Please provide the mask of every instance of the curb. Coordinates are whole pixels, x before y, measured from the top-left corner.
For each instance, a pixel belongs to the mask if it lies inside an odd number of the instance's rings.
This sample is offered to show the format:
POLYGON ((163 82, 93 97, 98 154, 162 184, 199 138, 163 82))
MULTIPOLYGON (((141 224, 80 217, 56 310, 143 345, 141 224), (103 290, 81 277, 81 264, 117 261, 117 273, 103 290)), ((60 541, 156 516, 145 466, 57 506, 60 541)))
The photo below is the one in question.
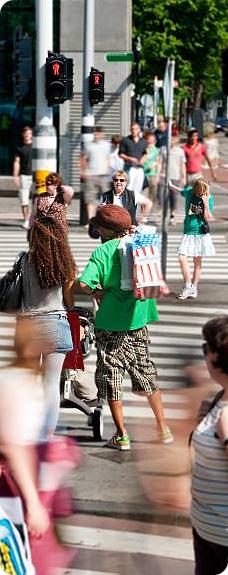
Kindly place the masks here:
POLYGON ((144 503, 140 504, 136 503, 134 504, 102 501, 86 500, 82 500, 75 498, 73 499, 74 505, 74 512, 84 515, 91 515, 103 517, 110 517, 114 518, 138 521, 148 523, 166 524, 172 526, 191 527, 190 519, 187 513, 173 512, 163 512, 152 507, 151 503, 146 504, 144 503))

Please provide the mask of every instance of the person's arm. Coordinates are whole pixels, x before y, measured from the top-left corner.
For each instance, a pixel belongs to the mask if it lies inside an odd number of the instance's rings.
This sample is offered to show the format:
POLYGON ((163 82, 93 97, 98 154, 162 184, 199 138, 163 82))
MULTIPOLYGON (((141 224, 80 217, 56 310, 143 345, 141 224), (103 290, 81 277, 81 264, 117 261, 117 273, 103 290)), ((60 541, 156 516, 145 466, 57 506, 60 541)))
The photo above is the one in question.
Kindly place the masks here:
POLYGON ((37 464, 37 455, 35 447, 26 445, 1 445, 1 452, 5 457, 9 466, 12 476, 18 487, 25 503, 26 511, 26 521, 30 534, 38 537, 42 536, 49 527, 49 518, 46 510, 40 501, 35 479, 37 464))
POLYGON ((14 183, 17 189, 19 189, 20 185, 20 157, 17 155, 16 155, 14 160, 13 167, 13 175, 14 183))
POLYGON ((185 187, 186 185, 187 180, 187 176, 186 161, 184 153, 183 152, 183 156, 181 160, 181 187, 185 187))
POLYGON ((135 202, 137 206, 138 208, 139 206, 139 212, 137 216, 137 221, 138 223, 142 223, 144 218, 146 218, 150 212, 152 208, 152 204, 151 200, 144 196, 143 194, 139 193, 135 193, 135 202))
POLYGON ((37 206, 38 198, 36 197, 34 202, 33 204, 32 211, 30 215, 29 222, 29 229, 30 231, 33 226, 37 215, 37 206))
POLYGON ((205 158, 210 168, 211 174, 213 180, 216 181, 215 173, 214 172, 209 156, 207 154, 205 150, 205 158))
POLYGON ((209 222, 213 217, 213 215, 211 211, 210 212, 209 200, 209 196, 204 195, 203 197, 202 195, 202 199, 204 206, 204 211, 203 216, 206 222, 209 222))
POLYGON ((218 421, 216 431, 219 438, 227 453, 228 455, 228 406, 225 406, 222 410, 220 417, 218 421))
POLYGON ((135 157, 131 156, 126 153, 126 148, 124 140, 120 143, 119 153, 120 159, 121 157, 124 161, 133 165, 137 165, 139 164, 139 160, 135 157))
POLYGON ((133 165, 139 165, 140 162, 139 161, 136 157, 131 156, 127 156, 129 155, 123 153, 119 153, 120 156, 125 162, 130 163, 133 165))
POLYGON ((83 153, 81 156, 80 161, 80 175, 83 180, 85 180, 89 177, 88 172, 88 158, 87 154, 83 153))
POLYGON ((63 191, 63 197, 65 204, 70 205, 74 194, 74 189, 70 186, 66 185, 62 185, 61 187, 63 191))
POLYGON ((68 310, 72 309, 72 308, 74 305, 74 293, 75 279, 71 280, 70 280, 64 284, 63 289, 63 300, 65 305, 67 309, 68 310))

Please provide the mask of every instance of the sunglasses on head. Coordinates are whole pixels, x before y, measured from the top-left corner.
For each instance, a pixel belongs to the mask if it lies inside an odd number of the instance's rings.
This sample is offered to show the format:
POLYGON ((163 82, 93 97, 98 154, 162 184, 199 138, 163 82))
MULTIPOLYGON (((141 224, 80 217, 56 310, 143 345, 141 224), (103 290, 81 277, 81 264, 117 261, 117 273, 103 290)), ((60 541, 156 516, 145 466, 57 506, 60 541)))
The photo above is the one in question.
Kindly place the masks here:
POLYGON ((122 178, 118 179, 117 178, 113 180, 115 181, 113 182, 117 182, 115 183, 119 182, 124 183, 125 181, 126 180, 122 178))

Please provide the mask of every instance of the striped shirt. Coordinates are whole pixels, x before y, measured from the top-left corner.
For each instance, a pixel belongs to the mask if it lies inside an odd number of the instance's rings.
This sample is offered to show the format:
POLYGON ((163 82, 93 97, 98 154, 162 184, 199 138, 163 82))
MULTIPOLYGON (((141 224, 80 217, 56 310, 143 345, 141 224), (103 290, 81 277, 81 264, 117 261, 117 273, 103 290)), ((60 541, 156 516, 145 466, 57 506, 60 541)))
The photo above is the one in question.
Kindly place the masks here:
POLYGON ((228 403, 220 400, 219 400, 198 426, 193 435, 193 444, 195 453, 193 469, 192 490, 192 504, 191 517, 193 526, 201 537, 211 542, 219 544, 228 547, 228 457, 226 452, 219 439, 214 436, 219 418, 222 410, 228 403))

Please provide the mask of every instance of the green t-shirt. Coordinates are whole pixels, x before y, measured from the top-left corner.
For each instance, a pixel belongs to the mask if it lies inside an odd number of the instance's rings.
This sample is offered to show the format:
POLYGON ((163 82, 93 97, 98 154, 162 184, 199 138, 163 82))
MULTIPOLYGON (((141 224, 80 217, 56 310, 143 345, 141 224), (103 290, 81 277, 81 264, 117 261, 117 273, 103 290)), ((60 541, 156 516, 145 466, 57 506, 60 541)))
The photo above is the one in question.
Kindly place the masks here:
POLYGON ((158 156, 160 152, 158 148, 154 145, 155 146, 149 147, 147 149, 148 158, 146 161, 143 166, 146 176, 152 176, 156 175, 157 171, 157 166, 155 165, 151 170, 150 168, 151 164, 152 164, 156 163, 158 156))
MULTIPOLYGON (((194 214, 188 214, 193 199, 192 186, 188 186, 181 191, 181 195, 185 197, 185 211, 184 230, 184 234, 197 235, 203 235, 201 229, 202 231, 202 224, 205 224, 206 222, 203 216, 197 216, 194 214)), ((214 204, 212 194, 209 197, 209 208, 211 213, 213 213, 213 208, 214 204)))
POLYGON ((95 290, 99 284, 104 291, 100 306, 96 314, 95 327, 99 329, 113 331, 125 331, 134 330, 145 326, 147 323, 157 321, 158 317, 155 300, 136 300, 132 291, 124 291, 120 289, 121 270, 120 261, 118 250, 119 239, 113 239, 97 247, 91 256, 87 265, 79 280, 95 290))

